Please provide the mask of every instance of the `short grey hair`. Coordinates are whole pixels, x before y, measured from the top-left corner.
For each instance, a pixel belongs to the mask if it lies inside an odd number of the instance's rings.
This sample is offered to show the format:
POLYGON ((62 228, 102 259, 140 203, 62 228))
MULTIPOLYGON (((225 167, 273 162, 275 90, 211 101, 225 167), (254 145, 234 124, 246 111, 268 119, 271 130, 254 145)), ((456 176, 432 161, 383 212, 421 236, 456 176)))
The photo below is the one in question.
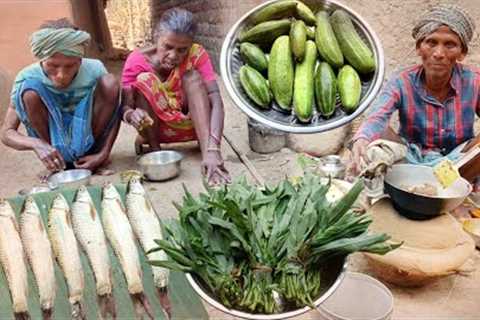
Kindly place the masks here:
POLYGON ((173 33, 186 35, 192 38, 194 37, 196 30, 196 24, 194 20, 193 14, 189 11, 184 9, 178 8, 173 8, 164 12, 161 17, 155 28, 154 34, 155 38, 157 38, 164 33, 171 32, 173 33))

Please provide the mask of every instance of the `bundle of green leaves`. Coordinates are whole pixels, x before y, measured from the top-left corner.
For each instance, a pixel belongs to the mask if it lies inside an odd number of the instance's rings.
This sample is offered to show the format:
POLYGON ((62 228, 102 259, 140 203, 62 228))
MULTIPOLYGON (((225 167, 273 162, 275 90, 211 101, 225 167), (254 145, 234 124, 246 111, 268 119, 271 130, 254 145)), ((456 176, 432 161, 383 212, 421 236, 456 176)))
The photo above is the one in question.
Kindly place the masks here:
POLYGON ((149 261, 153 265, 191 273, 209 290, 209 294, 227 307, 252 313, 276 313, 312 305, 321 292, 322 269, 320 265, 328 264, 331 259, 358 251, 385 254, 401 245, 388 242, 389 236, 382 234, 370 234, 367 229, 372 220, 368 215, 355 213, 351 208, 363 188, 362 181, 358 182, 336 203, 327 202, 326 195, 332 183, 310 172, 294 183, 286 179, 275 186, 262 189, 247 183, 245 178, 236 179, 232 184, 213 189, 205 185, 206 191, 195 198, 186 188, 182 204, 175 204, 179 212, 179 220, 172 220, 164 223, 165 240, 155 240, 159 247, 151 251, 164 250, 169 256, 169 261, 149 261))

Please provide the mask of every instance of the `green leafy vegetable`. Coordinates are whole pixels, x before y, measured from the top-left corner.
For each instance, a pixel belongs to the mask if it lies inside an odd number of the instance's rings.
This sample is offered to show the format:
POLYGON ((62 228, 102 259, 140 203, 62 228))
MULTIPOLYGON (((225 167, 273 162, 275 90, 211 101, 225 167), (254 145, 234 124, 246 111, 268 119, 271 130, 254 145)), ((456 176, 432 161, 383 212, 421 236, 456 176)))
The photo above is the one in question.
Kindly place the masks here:
MULTIPOLYGON (((179 221, 169 221, 164 224, 165 239, 156 241, 158 247, 150 251, 164 250, 169 257, 169 261, 149 261, 153 265, 191 273, 225 306, 253 313, 275 313, 308 305, 312 306, 322 290, 322 266, 328 265, 332 258, 360 251, 384 254, 402 245, 388 242, 389 237, 384 234, 369 234, 368 227, 372 222, 369 216, 356 214, 351 208, 364 186, 359 180, 344 197, 334 204, 325 200, 331 182, 308 171, 294 183, 286 179, 275 186, 268 186, 262 190, 248 183, 243 176, 227 187, 212 188, 205 186, 206 192, 195 197, 184 187, 183 204, 174 204, 179 212, 179 221)), ((308 158, 299 158, 305 166, 311 165, 308 158)))

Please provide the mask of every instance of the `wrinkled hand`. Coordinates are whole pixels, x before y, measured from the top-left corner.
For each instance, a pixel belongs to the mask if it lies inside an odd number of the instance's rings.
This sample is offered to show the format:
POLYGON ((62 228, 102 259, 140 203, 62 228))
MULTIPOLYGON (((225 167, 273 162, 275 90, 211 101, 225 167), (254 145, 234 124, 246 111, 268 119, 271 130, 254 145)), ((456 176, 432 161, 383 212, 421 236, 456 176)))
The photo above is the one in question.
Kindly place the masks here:
POLYGON ((362 158, 365 156, 367 148, 370 142, 368 140, 364 139, 358 139, 353 145, 352 149, 351 154, 350 164, 348 170, 350 174, 355 176, 359 174, 361 169, 360 165, 362 161, 362 158))
POLYGON ((98 153, 96 154, 88 155, 83 157, 76 161, 74 163, 75 168, 80 169, 87 169, 92 171, 93 172, 101 166, 105 161, 107 157, 105 157, 102 153, 98 153))
POLYGON ((231 181, 230 175, 224 166, 224 163, 220 152, 216 151, 208 151, 202 162, 201 167, 202 173, 207 179, 207 183, 210 185, 216 185, 224 183, 230 183, 231 181))
POLYGON ((148 114, 145 110, 136 108, 138 109, 134 109, 134 111, 130 113, 129 117, 127 119, 128 123, 135 127, 137 131, 141 131, 146 127, 153 125, 153 120, 148 114))
POLYGON ((55 148, 46 142, 40 139, 39 138, 33 149, 37 156, 42 162, 47 169, 52 172, 59 171, 65 169, 66 165, 62 156, 55 148))

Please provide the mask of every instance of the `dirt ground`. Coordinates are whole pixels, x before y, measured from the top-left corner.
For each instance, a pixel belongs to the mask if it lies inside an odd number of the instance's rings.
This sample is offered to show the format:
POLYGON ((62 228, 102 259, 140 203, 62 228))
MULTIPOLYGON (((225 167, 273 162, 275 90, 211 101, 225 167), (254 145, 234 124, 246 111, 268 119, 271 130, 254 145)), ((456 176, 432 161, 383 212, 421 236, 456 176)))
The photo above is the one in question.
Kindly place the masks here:
MULTIPOLYGON (((444 320, 448 319, 467 320, 480 319, 480 307, 478 300, 480 293, 480 255, 477 250, 468 265, 474 266, 473 272, 449 276, 425 287, 414 289, 406 289, 387 284, 393 294, 395 301, 392 320, 444 320)), ((288 149, 283 149, 275 154, 262 155, 249 151, 246 117, 225 97, 226 117, 225 133, 240 151, 248 157, 262 177, 268 182, 272 183, 287 175, 297 176, 300 172, 296 163, 296 154, 288 149)), ((146 183, 146 187, 149 192, 158 213, 163 217, 176 217, 176 212, 171 201, 180 201, 182 194, 181 184, 185 184, 195 194, 203 189, 199 167, 200 157, 196 143, 188 144, 171 145, 167 147, 179 150, 185 154, 181 175, 173 180, 161 183, 146 183)), ((31 152, 16 152, 0 144, 2 188, 0 188, 0 197, 14 197, 20 189, 31 187, 37 180, 36 175, 40 169, 40 163, 31 152)), ((112 168, 116 170, 116 174, 109 177, 94 176, 93 183, 100 184, 105 180, 120 182, 119 173, 124 170, 137 168, 135 158, 133 144, 136 131, 123 125, 112 153, 112 168)), ((253 182, 252 176, 229 145, 224 142, 222 149, 227 167, 234 177, 244 174, 253 182)), ((362 272, 373 275, 361 253, 350 257, 348 270, 362 272)), ((212 319, 235 319, 206 305, 212 319)), ((318 313, 313 311, 295 319, 321 319, 318 313)))

